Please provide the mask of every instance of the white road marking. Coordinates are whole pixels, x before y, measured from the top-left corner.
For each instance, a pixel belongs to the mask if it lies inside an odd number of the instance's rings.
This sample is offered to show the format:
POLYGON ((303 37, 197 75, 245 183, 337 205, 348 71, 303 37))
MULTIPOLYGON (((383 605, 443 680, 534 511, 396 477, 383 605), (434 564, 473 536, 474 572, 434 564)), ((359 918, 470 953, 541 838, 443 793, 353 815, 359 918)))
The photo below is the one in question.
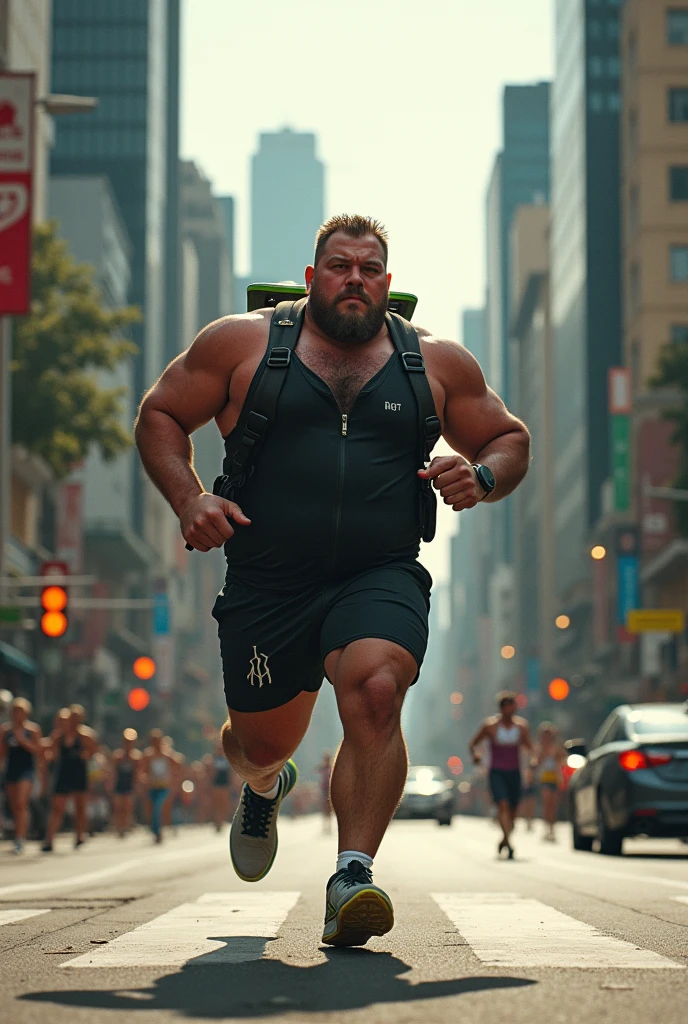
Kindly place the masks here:
POLYGON ((280 927, 299 898, 299 892, 258 892, 207 893, 193 903, 185 903, 117 938, 111 942, 61 965, 68 968, 101 967, 182 966, 199 957, 202 964, 239 963, 262 959, 268 939, 276 937, 280 927))
POLYGON ((687 904, 688 904, 688 896, 675 896, 670 898, 675 901, 682 903, 687 904))
POLYGON ((538 859, 535 866, 543 866, 549 868, 582 873, 599 877, 608 877, 616 881, 623 880, 669 887, 688 889, 688 883, 658 876, 629 873, 622 869, 615 871, 605 870, 597 867, 597 859, 594 855, 579 865, 546 859, 538 859))
POLYGON ((203 846, 185 850, 157 852, 153 855, 152 851, 145 857, 133 858, 99 870, 43 882, 21 883, 0 887, 0 897, 16 894, 67 888, 75 888, 123 874, 143 866, 157 871, 161 865, 178 860, 203 857, 212 854, 226 857, 226 847, 203 846))
POLYGON ((606 935, 587 923, 577 920, 537 900, 525 898, 516 893, 441 893, 432 895, 436 902, 468 942, 476 956, 484 963, 492 966, 519 967, 558 967, 664 969, 683 969, 681 965, 652 951, 640 949, 628 942, 606 935))
POLYGON ((5 910, 0 910, 0 926, 13 923, 50 912, 49 909, 9 909, 5 910))

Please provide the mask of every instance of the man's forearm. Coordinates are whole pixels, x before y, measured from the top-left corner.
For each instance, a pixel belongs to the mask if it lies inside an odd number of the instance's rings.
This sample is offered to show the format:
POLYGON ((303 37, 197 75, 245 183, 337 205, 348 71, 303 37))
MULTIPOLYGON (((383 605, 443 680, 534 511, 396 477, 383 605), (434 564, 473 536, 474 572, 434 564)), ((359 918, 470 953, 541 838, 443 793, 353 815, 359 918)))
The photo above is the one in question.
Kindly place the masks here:
POLYGON ((515 430, 497 438, 482 449, 476 457, 475 462, 486 465, 494 474, 496 487, 493 492, 485 496, 484 502, 495 502, 509 495, 517 486, 526 474, 530 460, 530 437, 526 430, 515 430))
POLYGON ((180 425, 168 414, 156 409, 147 410, 143 407, 137 420, 135 428, 135 440, 143 464, 147 474, 178 516, 186 503, 191 499, 205 492, 203 486, 193 467, 193 447, 190 439, 180 425))

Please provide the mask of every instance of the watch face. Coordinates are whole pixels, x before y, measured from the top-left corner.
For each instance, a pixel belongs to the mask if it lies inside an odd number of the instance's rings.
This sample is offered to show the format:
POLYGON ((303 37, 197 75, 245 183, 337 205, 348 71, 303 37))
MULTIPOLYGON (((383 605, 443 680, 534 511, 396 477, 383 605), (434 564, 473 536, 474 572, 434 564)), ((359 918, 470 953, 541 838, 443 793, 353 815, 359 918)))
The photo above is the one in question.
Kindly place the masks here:
POLYGON ((481 465, 479 472, 479 474, 481 481, 490 493, 495 488, 495 479, 493 473, 487 466, 481 465))

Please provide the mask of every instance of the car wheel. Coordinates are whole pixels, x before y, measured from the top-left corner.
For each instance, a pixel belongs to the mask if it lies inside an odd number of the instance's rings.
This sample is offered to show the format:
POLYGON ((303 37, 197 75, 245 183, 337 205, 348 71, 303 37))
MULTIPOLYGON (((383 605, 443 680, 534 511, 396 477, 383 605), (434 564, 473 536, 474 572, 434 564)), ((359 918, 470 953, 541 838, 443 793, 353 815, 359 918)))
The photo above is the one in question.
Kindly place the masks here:
POLYGON ((620 830, 611 829, 606 823, 603 812, 600 807, 598 811, 598 830, 599 850, 600 854, 608 856, 618 856, 622 855, 623 834, 620 830))
POLYGON ((452 822, 452 821, 451 817, 447 818, 447 817, 443 818, 438 818, 437 820, 439 825, 442 826, 451 826, 452 822))
POLYGON ((574 850, 580 851, 591 852, 593 847, 593 837, 584 835, 580 832, 575 815, 575 811, 572 809, 571 823, 572 827, 572 843, 574 850))

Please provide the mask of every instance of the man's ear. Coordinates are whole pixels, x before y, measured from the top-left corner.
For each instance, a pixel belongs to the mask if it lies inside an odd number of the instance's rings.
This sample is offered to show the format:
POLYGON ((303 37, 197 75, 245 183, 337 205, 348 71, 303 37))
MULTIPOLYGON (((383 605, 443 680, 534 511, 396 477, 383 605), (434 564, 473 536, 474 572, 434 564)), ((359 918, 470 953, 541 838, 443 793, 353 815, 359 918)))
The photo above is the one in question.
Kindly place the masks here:
POLYGON ((388 289, 391 285, 392 277, 392 274, 391 273, 387 273, 387 277, 388 289))
POLYGON ((312 283, 315 268, 311 265, 308 265, 305 270, 305 282, 307 290, 309 291, 312 283))

